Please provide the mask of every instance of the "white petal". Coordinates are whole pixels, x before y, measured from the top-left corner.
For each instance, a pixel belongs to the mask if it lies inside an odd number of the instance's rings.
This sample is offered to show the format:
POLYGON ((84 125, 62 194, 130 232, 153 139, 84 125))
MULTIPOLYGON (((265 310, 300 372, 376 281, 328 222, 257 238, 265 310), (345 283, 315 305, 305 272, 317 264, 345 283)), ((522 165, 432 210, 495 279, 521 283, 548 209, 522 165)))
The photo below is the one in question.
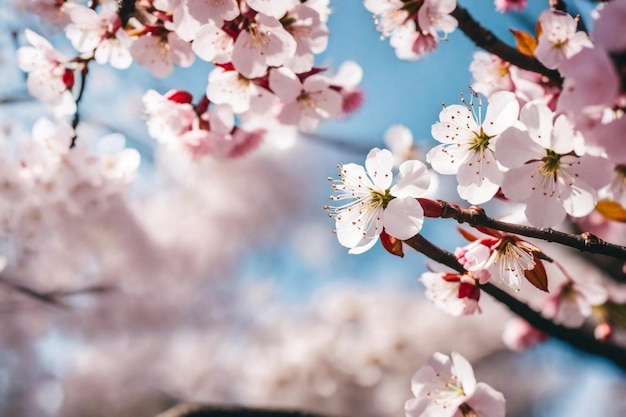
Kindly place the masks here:
POLYGON ((426 158, 427 162, 431 164, 432 168, 440 174, 448 175, 452 175, 457 173, 460 167, 470 155, 467 146, 463 146, 459 144, 446 145, 442 144, 433 148, 427 153, 426 158))
POLYGON ((502 175, 492 152, 486 149, 482 156, 477 152, 465 163, 459 169, 457 176, 458 185, 457 190, 460 196, 472 204, 481 204, 490 200, 496 193, 500 187, 502 180, 502 175))
POLYGON ((524 165, 527 161, 541 159, 545 154, 545 149, 531 139, 528 133, 516 127, 510 127, 503 132, 495 142, 495 152, 497 161, 504 166, 510 168, 518 167, 524 165))
POLYGON ((390 201, 384 213, 383 224, 388 234, 402 240, 410 238, 419 233, 423 224, 423 210, 418 201, 410 197, 405 198, 396 198, 390 201))
POLYGON ((476 381, 473 369, 470 363, 462 356, 456 352, 453 351, 451 354, 451 358, 453 363, 452 368, 453 374, 457 376, 463 388, 465 395, 472 396, 474 391, 476 387, 476 381))
POLYGON ((521 111, 520 120, 528 128, 528 133, 533 140, 545 148, 550 148, 551 144, 550 141, 553 128, 553 112, 543 103, 532 102, 525 105, 521 111))
POLYGON ((561 202, 555 196, 545 195, 543 192, 537 191, 527 200, 527 206, 525 210, 525 214, 529 222, 536 227, 555 227, 562 223, 565 218, 566 213, 561 202))
POLYGON ((519 104, 514 93, 506 91, 500 91, 491 95, 483 124, 482 123, 483 131, 489 136, 495 136, 501 133, 516 122, 520 111, 519 104))
POLYGON ((369 176, 372 180, 377 191, 382 192, 389 188, 393 179, 392 171, 393 167, 393 155, 389 150, 385 149, 374 148, 368 153, 365 164, 366 169, 369 176))
POLYGON ((293 71, 283 67, 270 70, 269 81, 270 89, 285 103, 294 102, 301 93, 303 88, 300 81, 293 71))
POLYGON ((480 381, 476 386, 474 393, 467 403, 473 410, 477 412, 479 416, 498 417, 505 417, 506 407, 506 402, 503 394, 497 391, 488 385, 480 381))
POLYGON ((396 197, 411 197, 416 198, 424 195, 429 188, 430 180, 430 175, 428 170, 424 164, 420 161, 414 160, 406 161, 400 165, 397 182, 390 190, 391 194, 396 197))

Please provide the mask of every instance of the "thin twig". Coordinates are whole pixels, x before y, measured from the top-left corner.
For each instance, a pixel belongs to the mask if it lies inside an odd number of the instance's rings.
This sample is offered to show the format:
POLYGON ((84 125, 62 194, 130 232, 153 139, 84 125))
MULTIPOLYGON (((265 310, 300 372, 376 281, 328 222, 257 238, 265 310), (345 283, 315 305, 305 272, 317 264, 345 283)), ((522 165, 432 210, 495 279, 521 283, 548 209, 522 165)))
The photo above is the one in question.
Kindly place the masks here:
POLYGON ((297 410, 277 409, 267 409, 238 406, 211 405, 205 404, 182 404, 157 415, 156 417, 330 417, 320 414, 297 410))
MULTIPOLYGON (((85 62, 83 67, 81 71, 80 83, 79 84, 78 94, 75 100, 76 104, 76 111, 73 117, 72 122, 72 127, 75 131, 80 121, 79 103, 82 99, 86 84, 86 81, 88 73, 88 62, 85 62)), ((70 149, 76 147, 76 142, 77 136, 75 132, 70 142, 70 149)))
MULTIPOLYGON (((626 372, 626 349, 611 343, 598 341, 591 335, 579 329, 571 329, 558 325, 547 319, 524 303, 492 284, 488 283, 479 286, 480 288, 497 300, 505 305, 514 313, 525 320, 535 328, 586 353, 602 357, 609 360, 626 372)), ((465 273, 466 271, 453 254, 433 244, 419 234, 409 239, 404 241, 407 245, 430 258, 460 273, 465 273)))
POLYGON ((469 208, 462 208, 456 205, 438 199, 436 202, 440 211, 436 217, 448 218, 452 218, 456 220, 460 223, 466 223, 473 227, 480 226, 528 237, 540 239, 549 242, 554 242, 577 249, 581 251, 609 256, 626 261, 626 247, 607 242, 590 233, 586 232, 578 234, 572 234, 559 231, 549 228, 539 228, 500 221, 487 216, 484 210, 480 207, 473 206, 469 208))
POLYGON ((458 5, 451 14, 458 22, 460 30, 478 46, 489 52, 498 56, 504 60, 520 68, 541 74, 545 76, 558 85, 561 85, 563 80, 558 71, 548 69, 536 59, 522 53, 513 47, 500 40, 494 33, 485 28, 469 14, 468 10, 458 5))

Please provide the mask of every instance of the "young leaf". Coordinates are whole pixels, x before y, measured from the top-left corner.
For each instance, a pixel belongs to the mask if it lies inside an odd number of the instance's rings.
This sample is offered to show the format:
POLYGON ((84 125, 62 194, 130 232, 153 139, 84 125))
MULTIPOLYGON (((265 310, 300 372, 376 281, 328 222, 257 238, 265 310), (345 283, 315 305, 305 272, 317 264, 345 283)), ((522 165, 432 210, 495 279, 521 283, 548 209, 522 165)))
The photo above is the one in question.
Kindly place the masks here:
POLYGON ((518 30, 510 29, 514 36, 516 41, 517 49, 523 54, 529 56, 534 56, 534 51, 537 45, 537 40, 530 34, 526 32, 518 30))
POLYGON ((525 277, 531 284, 537 288, 542 291, 548 292, 548 280, 546 271, 544 266, 542 260, 535 256, 534 257, 535 265, 533 269, 525 271, 525 277))

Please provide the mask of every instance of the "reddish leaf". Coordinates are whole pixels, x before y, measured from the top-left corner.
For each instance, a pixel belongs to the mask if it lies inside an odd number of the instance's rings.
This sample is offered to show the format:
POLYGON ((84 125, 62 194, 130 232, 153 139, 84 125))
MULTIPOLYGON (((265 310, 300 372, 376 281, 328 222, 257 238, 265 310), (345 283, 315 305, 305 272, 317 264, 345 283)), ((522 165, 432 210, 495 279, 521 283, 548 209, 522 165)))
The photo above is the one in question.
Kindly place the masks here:
POLYGON ((546 271, 544 266, 542 260, 535 256, 534 257, 535 265, 533 269, 525 271, 525 277, 531 284, 537 288, 542 291, 548 292, 548 280, 546 271))
POLYGON ((403 252, 402 241, 388 234, 383 230, 380 235, 380 239, 383 246, 389 253, 396 256, 402 257, 404 256, 403 252))
POLYGON ((460 298, 468 298, 479 302, 480 294, 480 288, 476 285, 464 282, 462 282, 459 287, 458 296, 460 298))
POLYGON ((537 41, 533 35, 523 31, 511 29, 510 31, 513 33, 517 45, 517 49, 523 54, 529 56, 534 56, 534 51, 537 45, 537 41))
POLYGON ((596 211, 598 211, 601 215, 607 219, 616 221, 621 222, 626 222, 626 209, 616 202, 609 200, 604 199, 598 202, 596 206, 596 211))
POLYGON ((468 231, 460 227, 457 227, 457 231, 467 240, 470 242, 472 242, 478 240, 478 239, 479 238, 472 234, 468 231))

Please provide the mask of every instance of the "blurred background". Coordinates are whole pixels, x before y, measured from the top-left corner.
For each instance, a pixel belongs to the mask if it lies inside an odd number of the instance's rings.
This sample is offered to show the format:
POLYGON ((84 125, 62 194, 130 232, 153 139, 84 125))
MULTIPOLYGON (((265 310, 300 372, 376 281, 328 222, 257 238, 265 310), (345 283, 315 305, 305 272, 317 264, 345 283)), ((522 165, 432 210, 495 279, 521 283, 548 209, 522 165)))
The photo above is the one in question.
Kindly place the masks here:
MULTIPOLYGON (((88 141, 112 133, 123 133, 129 146, 140 151, 143 164, 126 200, 117 202, 96 217, 68 224, 54 224, 46 230, 46 246, 33 252, 24 266, 9 271, 14 279, 47 293, 77 291, 64 297, 67 308, 41 302, 2 286, 0 301, 0 416, 152 416, 181 401, 292 407, 340 416, 400 416, 410 394, 410 378, 433 352, 459 351, 474 364, 478 380, 488 383, 507 397, 507 417, 626 416, 626 387, 622 375, 608 364, 578 353, 557 342, 548 342, 525 353, 510 353, 500 339, 505 322, 511 317, 507 310, 486 297, 481 300, 483 314, 455 319, 436 310, 425 298, 418 278, 428 265, 424 257, 407 249, 403 260, 388 254, 378 245, 363 256, 349 255, 332 234, 333 222, 323 209, 331 190, 326 177, 335 176, 337 162, 362 162, 371 147, 383 147, 384 132, 395 123, 408 126, 424 155, 434 144, 429 127, 437 121, 442 103, 457 103, 472 81, 468 69, 475 47, 457 31, 434 52, 418 62, 399 61, 386 40, 381 40, 368 11, 357 0, 331 0, 329 46, 316 63, 335 69, 348 60, 362 65, 365 102, 357 112, 344 120, 323 123, 314 135, 275 134, 261 149, 241 159, 222 161, 207 159, 195 162, 159 147, 149 138, 143 119, 142 94, 151 88, 163 93, 173 88, 186 89, 197 99, 204 91, 211 65, 200 61, 159 81, 135 65, 123 72, 92 64, 80 112, 79 141, 88 141), (102 291, 78 291, 96 286, 102 291)), ((46 114, 42 105, 28 98, 23 75, 16 66, 14 55, 26 27, 51 36, 61 49, 72 50, 63 36, 31 15, 16 12, 11 0, 0 0, 0 123, 4 152, 10 156, 20 138, 28 135, 35 119, 46 114)), ((495 12, 491 0, 459 2, 486 26, 511 44, 510 27, 530 31, 547 2, 534 2, 526 11, 504 15, 495 12)), ((449 251, 464 243, 450 221, 428 220, 423 234, 449 251)), ((436 197, 456 201, 455 184, 441 177, 436 197)), ((526 284, 519 295, 532 301, 536 290, 526 284)), ((589 10, 582 1, 571 6, 589 10)))

